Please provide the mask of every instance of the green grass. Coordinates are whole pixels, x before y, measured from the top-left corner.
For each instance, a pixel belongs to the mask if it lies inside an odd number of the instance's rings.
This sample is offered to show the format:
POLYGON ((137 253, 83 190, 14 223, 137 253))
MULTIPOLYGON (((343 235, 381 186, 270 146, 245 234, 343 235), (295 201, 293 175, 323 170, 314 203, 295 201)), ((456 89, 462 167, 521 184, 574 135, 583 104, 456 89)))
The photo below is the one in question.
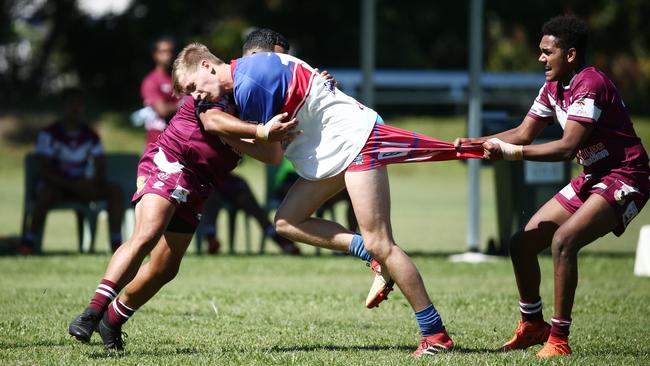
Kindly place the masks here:
MULTIPOLYGON (((401 294, 397 292, 378 309, 366 310, 363 303, 371 274, 360 261, 348 257, 330 256, 295 258, 272 256, 197 257, 189 255, 176 279, 137 313, 123 328, 128 334, 127 353, 119 359, 120 364, 157 365, 173 364, 342 365, 371 364, 413 364, 408 355, 415 347, 418 335, 412 312, 401 294)), ((67 323, 86 305, 108 260, 105 256, 70 255, 32 258, 0 258, 3 274, 0 278, 0 358, 3 364, 89 365, 109 362, 96 335, 89 345, 80 344, 66 334, 67 323)), ((414 364, 488 365, 539 364, 533 356, 539 348, 503 354, 492 351, 510 337, 517 322, 517 297, 509 263, 505 261, 478 265, 449 263, 443 256, 417 256, 415 260, 458 348, 456 352, 425 359, 414 364)), ((648 344, 650 282, 631 275, 632 258, 590 254, 581 259, 581 280, 573 316, 572 344, 575 354, 570 358, 541 364, 594 365, 637 365, 650 363, 648 344)), ((546 315, 551 313, 551 258, 543 257, 542 264, 544 278, 542 292, 547 302, 546 315)))
MULTIPOLYGON (((517 295, 510 264, 507 260, 477 265, 450 263, 442 253, 465 250, 467 181, 465 165, 457 162, 391 166, 392 218, 396 241, 409 252, 428 253, 414 257, 432 297, 458 347, 458 351, 415 362, 409 359, 418 337, 413 314, 399 290, 380 309, 368 310, 362 306, 371 277, 363 264, 352 258, 328 255, 291 258, 274 255, 213 257, 188 255, 177 278, 131 319, 124 329, 129 335, 126 354, 119 359, 120 364, 156 365, 173 364, 304 364, 327 365, 376 364, 445 364, 460 365, 563 364, 634 365, 650 363, 650 334, 650 280, 631 275, 640 226, 650 223, 650 210, 643 210, 620 239, 610 234, 586 248, 580 259, 580 280, 573 317, 572 346, 576 355, 566 359, 540 362, 534 359, 535 349, 504 354, 491 351, 510 337, 517 321, 517 295)), ((73 215, 68 212, 53 212, 48 218, 44 244, 45 256, 29 258, 0 256, 0 364, 107 364, 108 360, 96 336, 90 345, 79 344, 66 335, 67 324, 86 305, 110 258, 104 254, 77 256, 73 215)), ((22 158, 32 145, 0 142, 0 237, 19 235, 22 204, 22 158)), ((462 118, 391 120, 400 126, 449 140, 465 133, 462 118)), ((481 169, 481 245, 496 233, 493 171, 489 168, 481 169)), ((113 127, 116 123, 104 123, 99 126, 108 151, 141 151, 143 133, 113 127)), ((237 171, 248 178, 257 197, 263 197, 263 166, 248 160, 237 171)), ((542 293, 546 303, 545 315, 552 315, 552 264, 549 257, 542 257, 542 293)), ((650 145, 650 120, 637 117, 635 126, 643 141, 650 145)), ((100 221, 99 251, 106 248, 106 219, 100 221)), ((20 127, 0 118, 0 134, 20 127)), ((243 253, 243 222, 239 219, 237 251, 243 253)), ((252 229, 254 250, 259 238, 259 229, 252 229)), ((310 255, 315 251, 303 245, 303 251, 310 255)), ((226 229, 219 233, 225 242, 226 229)))

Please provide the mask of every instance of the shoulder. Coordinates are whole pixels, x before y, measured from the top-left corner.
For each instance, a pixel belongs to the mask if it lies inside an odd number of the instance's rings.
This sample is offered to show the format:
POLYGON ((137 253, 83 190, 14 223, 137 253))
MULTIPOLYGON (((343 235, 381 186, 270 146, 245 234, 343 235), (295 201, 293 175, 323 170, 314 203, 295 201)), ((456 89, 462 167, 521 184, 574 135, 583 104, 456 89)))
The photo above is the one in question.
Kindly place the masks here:
POLYGON ((194 118, 197 108, 197 102, 193 98, 189 96, 185 96, 182 104, 174 115, 173 119, 184 118, 194 118))
POLYGON ((60 136, 63 132, 62 122, 59 120, 55 121, 39 131, 38 134, 39 137, 48 135, 51 136, 55 137, 60 136))
POLYGON ((607 90, 611 82, 607 76, 602 72, 594 67, 590 66, 583 69, 576 76, 572 88, 574 94, 587 94, 596 93, 607 90))
POLYGON ((264 52, 241 58, 233 61, 235 63, 233 75, 236 80, 240 76, 248 75, 253 76, 280 73, 284 72, 285 69, 290 69, 291 67, 292 56, 282 54, 278 54, 270 52, 264 52))

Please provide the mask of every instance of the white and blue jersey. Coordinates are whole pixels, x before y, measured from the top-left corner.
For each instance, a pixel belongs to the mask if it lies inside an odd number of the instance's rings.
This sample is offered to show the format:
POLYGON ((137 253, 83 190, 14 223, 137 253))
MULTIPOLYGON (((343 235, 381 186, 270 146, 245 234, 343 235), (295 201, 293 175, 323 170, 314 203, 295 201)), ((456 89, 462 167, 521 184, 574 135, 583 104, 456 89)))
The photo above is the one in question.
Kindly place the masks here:
POLYGON ((335 176, 344 170, 357 156, 365 144, 378 116, 375 111, 362 105, 336 88, 331 82, 324 79, 310 66, 303 61, 290 55, 271 53, 260 53, 233 61, 231 67, 234 83, 233 95, 241 120, 266 122, 279 113, 288 112, 291 119, 295 117, 299 123, 297 128, 304 131, 285 148, 285 156, 290 160, 301 177, 311 180, 319 180, 335 176))

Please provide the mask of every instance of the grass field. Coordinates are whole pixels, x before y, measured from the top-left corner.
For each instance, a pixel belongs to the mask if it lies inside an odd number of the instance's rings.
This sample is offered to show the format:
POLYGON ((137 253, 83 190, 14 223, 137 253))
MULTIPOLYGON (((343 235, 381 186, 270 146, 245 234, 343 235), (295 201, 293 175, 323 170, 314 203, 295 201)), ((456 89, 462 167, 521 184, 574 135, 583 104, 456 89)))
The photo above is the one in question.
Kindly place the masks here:
MULTIPOLYGON (((349 257, 329 255, 290 258, 277 255, 215 257, 188 255, 177 278, 136 314, 123 329, 129 334, 126 354, 119 359, 119 364, 157 365, 174 364, 277 364, 344 365, 367 364, 413 364, 487 365, 500 364, 635 365, 650 364, 650 316, 650 280, 632 276, 634 253, 640 227, 650 222, 650 210, 642 211, 621 239, 608 235, 586 249, 580 260, 580 280, 573 317, 572 346, 576 355, 560 360, 536 361, 534 349, 503 354, 492 351, 511 336, 518 318, 516 289, 508 260, 475 265, 449 263, 445 253, 464 251, 466 223, 466 172, 464 164, 451 162, 391 167, 393 222, 396 239, 406 250, 419 254, 414 257, 435 303, 458 347, 458 351, 414 362, 407 356, 415 348, 418 336, 412 312, 398 290, 380 309, 368 310, 362 305, 371 279, 368 269, 359 261, 349 257)), ((85 307, 109 259, 107 255, 77 255, 72 214, 58 211, 48 218, 44 256, 24 258, 7 255, 0 258, 0 364, 105 364, 109 361, 97 336, 90 345, 79 344, 66 335, 67 323, 85 307)), ((29 146, 0 143, 0 237, 18 236, 22 201, 21 160, 29 146)), ((399 121, 399 125, 449 140, 464 133, 461 119, 411 119, 399 121)), ((496 233, 492 170, 484 167, 481 179, 481 243, 496 233)), ((108 151, 140 151, 143 136, 106 125, 101 130, 108 151)), ((549 257, 541 257, 546 317, 552 315, 552 264, 549 257)), ((258 197, 263 197, 262 166, 246 161, 239 171, 249 179, 258 197)), ((650 120, 635 119, 637 130, 647 145, 650 140, 650 120)), ((237 246, 240 254, 243 246, 240 226, 237 246)), ((105 239, 100 235, 99 249, 106 248, 105 239)), ((253 229, 255 246, 260 230, 253 229)), ((302 247, 308 255, 314 252, 312 248, 302 247)))

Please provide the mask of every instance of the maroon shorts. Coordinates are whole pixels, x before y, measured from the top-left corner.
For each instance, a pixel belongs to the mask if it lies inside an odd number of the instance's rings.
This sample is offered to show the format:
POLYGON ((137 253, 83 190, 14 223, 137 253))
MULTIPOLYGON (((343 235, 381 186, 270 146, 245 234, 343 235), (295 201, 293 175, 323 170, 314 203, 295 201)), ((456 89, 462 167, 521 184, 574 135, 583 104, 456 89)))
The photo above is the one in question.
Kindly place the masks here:
POLYGON ((611 174, 599 177, 582 173, 555 195, 555 199, 566 209, 571 213, 575 213, 583 204, 591 194, 597 194, 603 197, 615 210, 619 221, 617 226, 611 231, 617 236, 622 235, 626 227, 644 206, 650 196, 648 188, 648 175, 641 175, 637 178, 624 178, 618 175, 611 174))
POLYGON ((198 224, 204 204, 212 190, 210 186, 198 181, 193 175, 188 173, 179 161, 170 161, 170 157, 166 155, 159 147, 150 144, 145 152, 138 165, 137 180, 137 189, 131 200, 136 203, 146 194, 155 194, 166 199, 176 206, 175 216, 195 228, 198 224))
POLYGON ((429 136, 383 124, 376 123, 366 143, 359 154, 348 167, 347 171, 353 172, 371 170, 390 164, 453 160, 472 158, 482 158, 484 152, 481 144, 471 144, 463 146, 459 152, 450 142, 438 140, 429 136))

